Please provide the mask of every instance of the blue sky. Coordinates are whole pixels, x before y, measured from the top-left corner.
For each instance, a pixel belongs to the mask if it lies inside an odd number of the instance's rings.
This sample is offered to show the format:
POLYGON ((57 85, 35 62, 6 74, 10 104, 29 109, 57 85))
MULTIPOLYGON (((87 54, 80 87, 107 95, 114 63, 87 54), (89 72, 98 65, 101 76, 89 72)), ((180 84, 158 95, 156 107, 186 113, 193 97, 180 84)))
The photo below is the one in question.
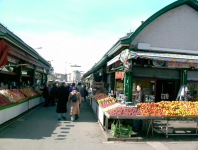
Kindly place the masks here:
POLYGON ((124 36, 127 32, 136 30, 140 24, 152 15, 164 7, 174 2, 176 0, 165 0, 161 1, 157 0, 124 0, 120 1, 116 0, 102 0, 98 1, 88 0, 33 0, 35 1, 27 0, 0 0, 0 22, 22 39, 25 42, 33 48, 42 47, 42 49, 36 49, 46 60, 51 60, 56 72, 65 73, 65 67, 67 72, 70 72, 76 68, 71 68, 64 62, 69 62, 73 64, 77 64, 82 66, 79 70, 87 72, 95 63, 99 61, 102 56, 117 42, 119 38, 124 36))

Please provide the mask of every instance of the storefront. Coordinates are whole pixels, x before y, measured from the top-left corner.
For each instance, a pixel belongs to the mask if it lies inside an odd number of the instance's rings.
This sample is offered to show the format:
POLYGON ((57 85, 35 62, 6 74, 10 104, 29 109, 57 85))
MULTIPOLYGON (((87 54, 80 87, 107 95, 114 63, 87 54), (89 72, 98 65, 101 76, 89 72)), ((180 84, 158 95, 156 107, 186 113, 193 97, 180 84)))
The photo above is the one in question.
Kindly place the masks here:
POLYGON ((38 86, 35 84, 38 80, 35 79, 39 79, 46 82, 46 76, 50 68, 50 64, 45 60, 33 49, 25 43, 19 38, 2 25, 0 23, 0 82, 0 124, 1 124, 15 117, 37 105, 43 103, 42 92, 38 89, 41 84, 38 86), (40 72, 36 72, 36 68, 40 68, 40 72), (41 78, 36 78, 39 76, 41 78))
MULTIPOLYGON (((183 1, 177 1, 157 12, 140 25, 134 32, 129 33, 124 37, 120 38, 98 63, 97 63, 84 75, 85 77, 93 73, 97 73, 102 66, 107 65, 107 74, 108 95, 105 93, 101 93, 93 96, 92 103, 92 108, 106 131, 110 129, 108 119, 113 119, 117 121, 131 119, 139 119, 150 120, 150 125, 153 132, 153 120, 166 120, 167 122, 166 127, 163 127, 166 137, 168 137, 169 131, 169 121, 179 120, 181 125, 183 121, 193 121, 197 124, 198 107, 197 103, 198 97, 198 32, 196 32, 198 29, 198 15, 197 0, 187 0, 183 1), (137 92, 136 86, 140 84, 143 86, 143 90, 145 95, 144 103, 139 103, 134 107, 132 102, 134 99, 137 92), (182 101, 186 99, 181 99, 181 101, 176 101, 179 92, 186 93, 189 101, 182 101), (118 102, 113 98, 106 98, 113 95, 117 92, 122 93, 118 102)), ((198 130, 196 125, 195 131, 197 132, 190 131, 192 135, 197 135, 198 130)), ((173 133, 173 128, 171 135, 175 135, 173 133)))

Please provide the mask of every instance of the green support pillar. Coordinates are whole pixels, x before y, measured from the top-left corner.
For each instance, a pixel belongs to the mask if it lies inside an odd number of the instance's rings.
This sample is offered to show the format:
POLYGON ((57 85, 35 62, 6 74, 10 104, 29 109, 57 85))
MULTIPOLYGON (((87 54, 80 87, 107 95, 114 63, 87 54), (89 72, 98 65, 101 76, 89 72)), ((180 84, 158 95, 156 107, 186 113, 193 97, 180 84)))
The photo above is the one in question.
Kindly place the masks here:
POLYGON ((182 84, 187 85, 187 70, 182 70, 182 84))
POLYGON ((128 72, 127 74, 125 71, 124 80, 124 93, 127 97, 127 102, 132 102, 132 72, 128 72))

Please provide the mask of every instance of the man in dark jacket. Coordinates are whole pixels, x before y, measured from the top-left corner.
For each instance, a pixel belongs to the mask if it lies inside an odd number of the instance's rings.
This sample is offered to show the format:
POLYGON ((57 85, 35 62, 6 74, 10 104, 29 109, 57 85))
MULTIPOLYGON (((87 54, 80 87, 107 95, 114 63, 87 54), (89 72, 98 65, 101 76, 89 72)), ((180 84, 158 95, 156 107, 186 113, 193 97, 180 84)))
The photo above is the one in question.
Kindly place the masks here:
POLYGON ((62 118, 62 119, 66 120, 65 114, 67 111, 67 105, 69 93, 69 89, 68 85, 67 87, 65 87, 65 83, 61 83, 61 85, 57 90, 56 95, 58 99, 57 109, 56 111, 58 114, 58 120, 61 120, 61 116, 62 118))
POLYGON ((136 105, 138 103, 144 102, 144 93, 142 89, 142 85, 140 84, 138 85, 137 86, 137 94, 135 98, 134 103, 136 105))
MULTIPOLYGON (((137 94, 134 101, 134 104, 137 105, 137 103, 141 103, 144 102, 144 95, 143 88, 141 84, 137 85, 137 94)), ((133 129, 135 130, 142 129, 143 124, 143 120, 140 120, 140 121, 135 119, 134 121, 133 119, 133 129), (140 124, 139 128, 138 129, 138 124, 139 122, 140 124)))
POLYGON ((42 88, 39 89, 43 91, 43 97, 45 100, 45 107, 48 107, 49 105, 49 89, 47 85, 47 83, 42 84, 44 85, 44 86, 43 90, 42 88))
POLYGON ((55 105, 55 99, 57 88, 56 84, 54 82, 52 89, 51 87, 50 95, 51 93, 51 98, 50 105, 53 106, 55 105))

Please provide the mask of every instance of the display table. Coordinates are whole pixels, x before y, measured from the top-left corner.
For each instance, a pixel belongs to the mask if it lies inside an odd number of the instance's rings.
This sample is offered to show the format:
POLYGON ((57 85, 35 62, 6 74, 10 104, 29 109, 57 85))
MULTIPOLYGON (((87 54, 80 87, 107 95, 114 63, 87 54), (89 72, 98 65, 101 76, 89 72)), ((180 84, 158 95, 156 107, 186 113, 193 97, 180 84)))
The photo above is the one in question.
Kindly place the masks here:
POLYGON ((109 119, 113 119, 118 120, 118 122, 121 120, 128 119, 128 120, 132 119, 132 120, 136 119, 140 120, 149 121, 149 126, 147 130, 147 135, 146 135, 147 137, 150 129, 151 127, 152 133, 153 136, 154 122, 156 120, 165 120, 167 121, 166 126, 165 132, 161 132, 164 133, 166 136, 167 139, 169 135, 198 135, 197 133, 198 129, 198 116, 183 116, 185 117, 181 116, 144 116, 140 115, 134 116, 122 116, 110 115, 105 112, 106 119, 105 120, 105 130, 108 131, 108 121, 109 119), (169 131, 169 121, 192 121, 196 122, 196 128, 195 126, 196 133, 194 134, 182 134, 180 133, 176 134, 167 132, 169 131))
POLYGON ((0 108, 0 124, 2 124, 7 121, 14 118, 28 110, 37 105, 44 102, 43 101, 42 95, 36 95, 38 96, 34 96, 23 100, 13 104, 5 106, 0 108))
MULTIPOLYGON (((119 123, 121 119, 122 120, 143 120, 144 122, 143 126, 146 130, 147 132, 146 137, 148 136, 150 129, 152 132, 152 137, 154 129, 156 132, 156 128, 157 126, 154 127, 154 122, 158 120, 159 121, 166 121, 166 123, 164 127, 163 132, 160 131, 156 133, 162 133, 166 135, 166 138, 171 135, 198 135, 197 133, 198 131, 198 116, 150 116, 138 115, 134 116, 126 115, 110 115, 106 112, 103 111, 103 110, 98 103, 93 97, 91 100, 91 105, 94 112, 103 128, 106 132, 108 132, 109 122, 110 119, 115 121, 119 123), (191 131, 193 129, 195 129, 195 134, 193 131, 191 134, 187 133, 181 134, 183 133, 174 133, 169 132, 169 122, 172 121, 180 121, 182 125, 186 120, 188 124, 188 121, 192 122, 196 122, 196 126, 194 127, 190 127, 191 131)), ((185 128, 184 129, 185 131, 185 128)), ((173 132, 173 129, 172 130, 173 132)))
POLYGON ((104 125, 104 113, 102 109, 94 98, 92 98, 91 101, 91 105, 94 112, 98 119, 98 120, 103 127, 104 125))

